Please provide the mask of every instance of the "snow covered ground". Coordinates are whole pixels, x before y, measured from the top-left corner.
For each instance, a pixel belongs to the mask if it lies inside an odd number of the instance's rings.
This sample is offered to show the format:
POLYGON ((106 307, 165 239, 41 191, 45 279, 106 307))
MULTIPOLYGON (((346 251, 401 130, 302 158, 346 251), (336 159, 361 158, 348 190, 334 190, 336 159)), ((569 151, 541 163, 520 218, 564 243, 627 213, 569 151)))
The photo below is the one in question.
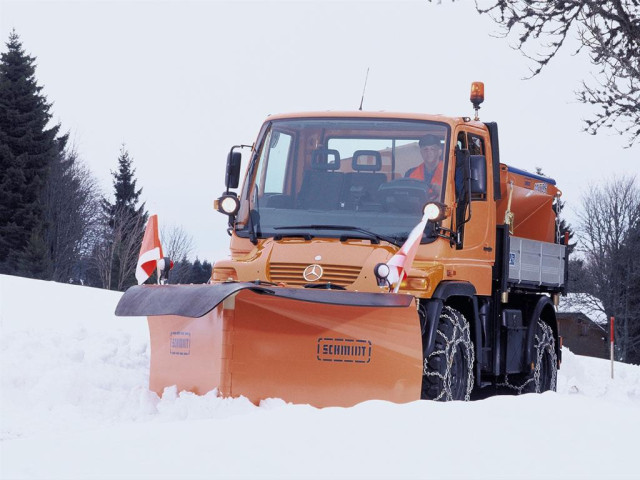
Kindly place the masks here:
POLYGON ((379 401, 368 401, 354 407, 318 409, 271 399, 256 407, 245 399, 222 399, 213 392, 201 397, 167 388, 161 399, 147 390, 149 355, 147 326, 144 318, 117 318, 112 315, 120 293, 0 275, 0 478, 84 479, 257 478, 469 478, 477 479, 550 478, 557 479, 640 478, 637 438, 640 427, 640 367, 616 363, 616 380, 611 380, 609 362, 574 355, 565 349, 557 393, 495 397, 467 403, 416 402, 400 405, 379 401))

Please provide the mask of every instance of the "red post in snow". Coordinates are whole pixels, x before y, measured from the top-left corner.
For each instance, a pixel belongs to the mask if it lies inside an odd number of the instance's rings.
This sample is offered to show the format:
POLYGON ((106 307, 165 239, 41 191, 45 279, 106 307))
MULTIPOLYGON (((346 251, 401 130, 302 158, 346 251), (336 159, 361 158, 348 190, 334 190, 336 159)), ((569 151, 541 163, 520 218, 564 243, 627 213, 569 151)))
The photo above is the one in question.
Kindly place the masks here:
POLYGON ((611 377, 613 380, 614 376, 614 316, 610 317, 610 348, 611 368, 611 377))

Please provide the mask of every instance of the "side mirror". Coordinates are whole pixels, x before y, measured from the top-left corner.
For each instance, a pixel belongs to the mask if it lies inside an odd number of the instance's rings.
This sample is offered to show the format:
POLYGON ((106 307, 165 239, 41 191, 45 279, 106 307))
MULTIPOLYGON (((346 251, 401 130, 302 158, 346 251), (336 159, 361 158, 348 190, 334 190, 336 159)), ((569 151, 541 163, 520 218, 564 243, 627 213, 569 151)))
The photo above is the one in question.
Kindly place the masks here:
POLYGON ((487 178, 486 159, 484 155, 472 155, 470 158, 471 182, 471 195, 477 199, 485 197, 487 192, 487 178))
POLYGON ((241 159, 242 159, 241 152, 235 151, 233 147, 229 153, 227 159, 227 163, 225 181, 225 185, 227 189, 237 188, 239 184, 240 177, 241 159))

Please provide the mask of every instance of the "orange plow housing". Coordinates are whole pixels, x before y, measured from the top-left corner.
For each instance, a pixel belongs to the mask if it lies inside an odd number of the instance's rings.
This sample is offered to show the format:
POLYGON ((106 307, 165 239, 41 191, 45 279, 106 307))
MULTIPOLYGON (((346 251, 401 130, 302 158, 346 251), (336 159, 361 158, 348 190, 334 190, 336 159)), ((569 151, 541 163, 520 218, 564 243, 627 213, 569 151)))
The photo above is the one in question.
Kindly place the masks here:
MULTIPOLYGON (((366 400, 379 399, 401 403, 420 399, 423 355, 419 322, 414 299, 405 295, 396 295, 396 303, 373 306, 359 305, 369 303, 372 295, 386 298, 390 295, 343 292, 350 304, 334 304, 322 303, 328 298, 326 292, 304 292, 305 300, 287 297, 291 289, 252 288, 239 290, 226 297, 206 313, 196 318, 179 315, 153 315, 148 317, 151 345, 150 389, 161 395, 166 386, 176 385, 178 389, 203 394, 216 388, 222 396, 244 396, 254 403, 266 398, 274 397, 297 403, 307 403, 317 406, 350 406, 366 400)), ((225 288, 224 284, 201 286, 155 286, 135 287, 124 295, 117 314, 131 314, 141 306, 133 293, 149 293, 152 289, 156 300, 161 298, 163 291, 167 293, 167 306, 176 295, 189 298, 189 289, 193 290, 193 298, 202 298, 203 288, 210 293, 225 288)))

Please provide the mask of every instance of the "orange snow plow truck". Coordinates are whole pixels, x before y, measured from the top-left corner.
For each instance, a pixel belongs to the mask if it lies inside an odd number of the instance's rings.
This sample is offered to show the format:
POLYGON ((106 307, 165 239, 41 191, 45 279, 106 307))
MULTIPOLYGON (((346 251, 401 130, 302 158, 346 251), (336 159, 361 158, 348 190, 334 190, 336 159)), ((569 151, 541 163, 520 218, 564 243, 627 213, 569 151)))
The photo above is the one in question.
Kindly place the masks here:
POLYGON ((148 316, 151 345, 150 388, 160 394, 167 385, 202 394, 214 389, 224 396, 244 396, 255 403, 270 397, 319 406, 349 406, 373 398, 403 403, 419 399, 468 400, 473 391, 508 386, 521 393, 554 390, 561 357, 555 306, 567 285, 567 253, 557 227, 555 208, 560 193, 553 180, 500 163, 497 123, 480 123, 476 114, 483 97, 483 85, 475 82, 471 91, 477 119, 436 115, 361 112, 319 112, 269 116, 260 130, 250 156, 240 192, 241 146, 232 147, 227 160, 226 191, 214 205, 229 218, 230 258, 215 262, 209 285, 145 285, 132 287, 123 295, 115 314, 122 316, 148 316), (414 247, 415 257, 393 276, 391 257, 400 258, 411 232, 427 218, 414 247))

